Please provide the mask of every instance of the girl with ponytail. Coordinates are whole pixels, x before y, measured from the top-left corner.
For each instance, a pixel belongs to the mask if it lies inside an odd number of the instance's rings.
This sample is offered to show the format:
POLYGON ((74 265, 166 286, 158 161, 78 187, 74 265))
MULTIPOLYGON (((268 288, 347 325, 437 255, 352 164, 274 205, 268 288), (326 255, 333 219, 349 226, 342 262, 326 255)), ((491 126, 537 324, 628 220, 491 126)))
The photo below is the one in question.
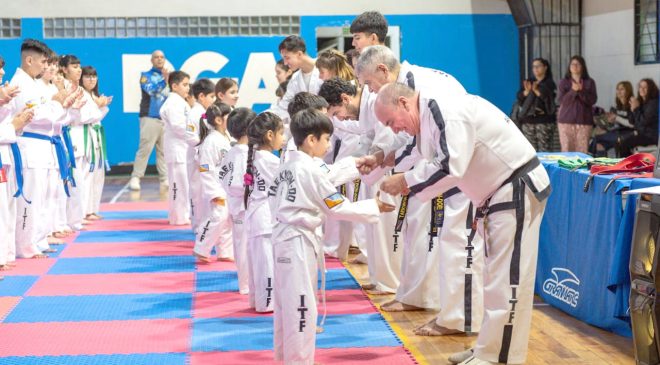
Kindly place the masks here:
POLYGON ((199 167, 201 187, 201 205, 198 210, 201 218, 201 223, 196 233, 195 242, 193 253, 201 262, 210 262, 211 251, 215 247, 218 260, 225 261, 234 261, 231 222, 227 202, 227 194, 223 187, 219 174, 224 156, 230 148, 232 140, 227 131, 227 118, 232 108, 222 103, 214 103, 208 108, 200 121, 199 167))
POLYGON ((257 312, 272 312, 273 308, 272 294, 273 274, 273 262, 271 238, 272 229, 271 214, 268 202, 268 190, 273 181, 281 160, 272 152, 282 148, 284 141, 284 129, 282 121, 275 113, 265 112, 256 116, 247 127, 248 153, 246 171, 244 178, 245 189, 244 196, 244 202, 246 206, 247 250, 250 263, 250 294, 249 298, 250 306, 255 308, 257 312))

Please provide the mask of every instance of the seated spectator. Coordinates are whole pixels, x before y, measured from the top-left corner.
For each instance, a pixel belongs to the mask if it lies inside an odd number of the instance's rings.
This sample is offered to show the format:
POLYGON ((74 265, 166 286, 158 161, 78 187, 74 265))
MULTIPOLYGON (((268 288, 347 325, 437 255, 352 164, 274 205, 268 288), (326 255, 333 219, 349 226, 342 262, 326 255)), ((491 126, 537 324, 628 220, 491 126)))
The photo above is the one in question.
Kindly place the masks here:
POLYGON ((610 110, 610 112, 605 113, 600 117, 596 117, 601 119, 600 128, 605 129, 605 133, 599 134, 594 137, 590 145, 590 153, 595 156, 600 157, 606 155, 606 151, 615 147, 617 157, 620 156, 619 142, 621 137, 626 136, 634 131, 634 127, 632 123, 632 113, 630 107, 630 100, 634 95, 632 85, 629 81, 620 81, 616 87, 616 93, 615 104, 610 110))
POLYGON ((621 138, 619 144, 622 157, 628 156, 632 153, 632 149, 638 146, 644 146, 653 145, 658 142, 658 87, 654 81, 648 77, 639 82, 637 98, 633 97, 630 98, 630 106, 632 113, 632 123, 634 126, 634 130, 626 136, 621 138))
POLYGON ((532 65, 534 78, 528 80, 524 80, 522 89, 517 94, 518 102, 521 107, 520 116, 521 130, 525 136, 536 150, 540 152, 547 151, 551 151, 552 147, 553 132, 556 127, 556 111, 555 100, 557 87, 553 80, 552 73, 548 61, 542 58, 535 58, 532 65))

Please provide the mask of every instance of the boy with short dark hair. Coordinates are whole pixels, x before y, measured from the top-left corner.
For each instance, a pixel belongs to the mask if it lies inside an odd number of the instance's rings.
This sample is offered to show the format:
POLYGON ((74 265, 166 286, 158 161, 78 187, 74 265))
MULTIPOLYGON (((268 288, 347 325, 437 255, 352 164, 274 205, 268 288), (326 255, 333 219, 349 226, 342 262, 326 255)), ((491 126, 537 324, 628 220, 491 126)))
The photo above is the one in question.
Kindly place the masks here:
POLYGON ((361 14, 352 21, 350 28, 350 32, 353 37, 352 45, 353 45, 359 54, 365 47, 373 45, 383 45, 388 31, 388 25, 387 21, 382 14, 376 11, 369 11, 361 14))
POLYGON ((272 233, 274 268, 274 348, 276 361, 283 361, 287 364, 314 364, 317 311, 315 288, 317 281, 317 262, 323 262, 323 250, 316 231, 323 224, 326 215, 338 219, 375 223, 380 212, 390 210, 394 208, 374 199, 352 203, 339 193, 323 171, 313 159, 323 157, 327 152, 333 127, 327 116, 317 110, 307 109, 293 114, 290 129, 298 150, 290 152, 289 160, 281 166, 269 191, 273 219, 278 222, 272 233))
POLYGON ((296 35, 291 35, 284 39, 279 45, 278 49, 286 65, 293 69, 297 69, 289 81, 286 92, 282 98, 271 110, 284 120, 291 117, 287 111, 289 103, 293 100, 294 96, 301 92, 308 92, 316 95, 323 81, 319 77, 319 72, 315 64, 315 60, 306 53, 306 46, 304 40, 300 37, 296 35))
POLYGON ((187 143, 187 171, 189 182, 190 212, 190 216, 192 223, 193 232, 196 233, 199 225, 200 216, 203 216, 201 200, 201 185, 199 171, 199 167, 198 146, 200 142, 199 133, 199 126, 200 120, 208 107, 216 101, 215 84, 207 78, 203 78, 194 82, 190 89, 195 101, 188 116, 186 123, 185 139, 187 143))
POLYGON ((181 71, 175 71, 169 74, 168 82, 171 92, 160 110, 160 115, 165 125, 164 139, 165 151, 165 158, 168 170, 168 213, 169 223, 173 225, 185 225, 190 223, 190 211, 187 170, 187 155, 188 145, 186 141, 186 132, 188 115, 190 111, 190 107, 186 100, 190 90, 189 75, 181 71))

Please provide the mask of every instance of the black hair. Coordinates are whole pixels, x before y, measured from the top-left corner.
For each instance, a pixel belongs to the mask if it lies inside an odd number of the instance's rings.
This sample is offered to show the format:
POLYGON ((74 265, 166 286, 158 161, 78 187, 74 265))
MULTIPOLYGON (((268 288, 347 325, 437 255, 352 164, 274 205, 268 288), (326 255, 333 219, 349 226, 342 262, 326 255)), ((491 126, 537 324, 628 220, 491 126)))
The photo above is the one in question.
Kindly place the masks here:
POLYGON ((325 133, 332 134, 334 130, 333 124, 327 116, 327 115, 317 110, 311 108, 300 111, 291 117, 290 130, 295 143, 297 147, 301 146, 306 138, 310 135, 320 138, 325 133))
POLYGON ((59 62, 58 63, 61 68, 65 68, 69 66, 70 65, 81 64, 80 59, 76 56, 71 54, 69 55, 63 55, 59 58, 59 62))
POLYGON ((216 94, 221 93, 225 94, 229 89, 235 85, 237 86, 238 85, 236 81, 230 78, 223 78, 219 79, 215 86, 215 92, 216 94))
POLYGON ((253 164, 254 160, 254 151, 255 145, 259 146, 264 144, 266 135, 271 130, 274 134, 283 128, 283 123, 279 116, 270 112, 262 112, 255 117, 249 124, 247 128, 248 144, 248 154, 245 179, 244 184, 245 185, 244 200, 245 207, 247 207, 248 198, 251 193, 254 183, 254 168, 253 164))
POLYGON ((308 92, 300 92, 295 95, 293 99, 289 104, 287 110, 290 116, 294 115, 299 111, 310 108, 318 110, 322 108, 326 108, 329 106, 326 100, 320 96, 312 94, 308 92))
POLYGON ((95 68, 91 66, 83 66, 82 71, 81 78, 79 83, 84 89, 83 82, 83 78, 86 76, 97 76, 97 81, 95 86, 91 91, 93 95, 98 97, 99 95, 99 87, 98 76, 97 72, 95 68))
POLYGON ((321 87, 318 94, 321 97, 325 99, 330 106, 338 106, 342 104, 341 94, 346 94, 352 96, 357 96, 357 89, 355 85, 348 81, 343 79, 338 78, 334 78, 324 82, 321 87))
POLYGON ((534 58, 532 62, 539 62, 546 67, 545 79, 552 80, 553 80, 553 76, 551 68, 549 61, 543 58, 539 57, 538 58, 534 58))
MULTIPOLYGON (((285 71, 289 71, 289 66, 285 64, 283 59, 279 59, 275 65, 281 68, 285 71)), ((292 75, 289 75, 289 79, 291 76, 292 75)))
POLYGON ((5 62, 3 57, 0 54, 0 68, 3 68, 5 66, 5 62))
POLYGON ((200 94, 206 95, 209 94, 214 94, 214 90, 215 86, 213 82, 207 78, 197 79, 192 85, 191 88, 192 95, 197 99, 200 94))
POLYGON ((353 20, 350 27, 350 31, 352 34, 359 33, 366 33, 367 35, 374 34, 378 37, 379 42, 384 43, 388 30, 388 24, 386 19, 380 12, 374 11, 369 11, 361 14, 353 20))
POLYGON ((256 113, 252 109, 244 107, 240 107, 235 109, 229 114, 227 124, 227 129, 230 134, 234 139, 238 140, 243 137, 247 135, 247 129, 250 122, 256 117, 256 113))
POLYGON ((231 112, 231 108, 229 105, 222 103, 213 103, 206 111, 204 115, 200 118, 199 127, 199 131, 200 141, 198 144, 198 146, 202 144, 211 131, 216 129, 217 126, 216 121, 217 118, 223 118, 231 112))
POLYGON ((190 78, 188 74, 186 72, 180 71, 174 71, 169 74, 168 81, 168 83, 170 87, 170 90, 173 90, 172 87, 174 84, 178 84, 182 82, 187 78, 190 78))
POLYGON ((357 49, 353 48, 345 52, 345 54, 347 61, 352 68, 354 63, 354 62, 359 56, 357 49))
POLYGON ((300 51, 306 54, 306 45, 304 40, 300 36, 294 35, 290 35, 283 40, 279 45, 278 50, 280 52, 284 51, 291 52, 295 52, 300 51))
POLYGON ((36 52, 48 57, 51 51, 49 47, 44 43, 38 40, 34 39, 25 39, 21 45, 21 53, 28 51, 36 52))
POLYGON ((275 93, 277 97, 282 98, 286 93, 288 85, 290 78, 286 80, 279 84, 278 88, 277 88, 275 93))
POLYGON ((640 80, 640 84, 644 81, 647 85, 647 96, 645 101, 640 95, 639 97, 639 91, 638 94, 638 99, 641 105, 642 105, 651 100, 658 99, 659 95, 659 92, 658 87, 654 80, 650 78, 645 78, 640 80))
POLYGON ((566 73, 564 77, 569 80, 572 76, 570 69, 570 65, 574 60, 578 61, 581 65, 582 66, 582 70, 581 79, 589 79, 590 77, 587 68, 586 63, 583 57, 578 55, 573 55, 575 56, 572 56, 567 67, 567 69, 566 73))

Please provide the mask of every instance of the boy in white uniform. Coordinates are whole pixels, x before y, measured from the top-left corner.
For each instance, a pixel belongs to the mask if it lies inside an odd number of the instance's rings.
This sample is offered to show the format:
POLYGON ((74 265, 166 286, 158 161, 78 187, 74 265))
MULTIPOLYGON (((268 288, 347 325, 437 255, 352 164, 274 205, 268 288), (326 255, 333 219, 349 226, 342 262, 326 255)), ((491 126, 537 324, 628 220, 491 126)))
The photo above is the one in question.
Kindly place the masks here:
MULTIPOLYGON (((487 251, 484 285, 484 321, 472 356, 460 364, 481 365, 497 363, 521 364, 525 362, 532 314, 532 308, 539 230, 545 207, 545 201, 551 190, 548 175, 540 163, 533 148, 509 118, 492 104, 472 94, 450 98, 430 90, 417 92, 402 84, 389 84, 382 88, 376 103, 376 114, 384 124, 396 131, 404 130, 418 138, 418 148, 424 159, 412 170, 403 174, 390 177, 380 186, 383 191, 393 194, 409 192, 424 200, 430 199, 456 186, 477 206, 478 230, 484 239, 487 251)), ((364 171, 371 169, 366 163, 364 171)))
POLYGON ((190 205, 186 162, 188 146, 186 142, 186 132, 187 120, 190 108, 185 99, 189 94, 189 75, 181 71, 170 72, 168 83, 172 91, 160 110, 160 115, 165 124, 164 141, 164 153, 168 171, 168 215, 169 223, 173 225, 185 225, 190 223, 190 205))
POLYGON ((333 127, 328 117, 316 110, 307 109, 292 116, 291 131, 299 150, 291 152, 288 161, 276 172, 276 178, 269 190, 275 226, 273 233, 273 257, 275 261, 274 300, 274 342, 275 360, 290 364, 314 364, 317 311, 315 288, 317 281, 317 263, 324 258, 319 232, 325 214, 338 218, 375 223, 380 211, 393 208, 380 204, 375 200, 368 200, 352 203, 337 192, 333 183, 328 180, 327 175, 314 161, 314 157, 323 157, 327 152, 333 127))
POLYGON ((193 232, 196 234, 203 214, 204 216, 201 199, 198 147, 200 143, 199 132, 199 126, 202 116, 209 107, 215 102, 216 98, 214 90, 215 86, 211 80, 205 78, 195 81, 191 87, 192 94, 196 100, 188 116, 185 135, 188 146, 187 153, 187 167, 190 202, 190 214, 193 232))
POLYGON ((319 71, 316 67, 315 62, 306 52, 306 46, 304 40, 300 37, 296 35, 291 35, 284 39, 279 46, 279 51, 285 64, 291 68, 298 70, 292 76, 288 83, 286 93, 282 98, 270 111, 276 114, 285 121, 290 117, 288 111, 288 106, 298 92, 309 92, 316 95, 323 81, 319 77, 319 71))
POLYGON ((231 216, 234 253, 238 279, 239 293, 244 294, 249 294, 249 271, 247 251, 247 234, 245 225, 244 178, 248 155, 248 146, 247 127, 249 123, 257 115, 250 108, 236 108, 228 115, 227 128, 230 134, 237 142, 227 153, 224 159, 219 173, 224 188, 227 193, 229 212, 231 216))

